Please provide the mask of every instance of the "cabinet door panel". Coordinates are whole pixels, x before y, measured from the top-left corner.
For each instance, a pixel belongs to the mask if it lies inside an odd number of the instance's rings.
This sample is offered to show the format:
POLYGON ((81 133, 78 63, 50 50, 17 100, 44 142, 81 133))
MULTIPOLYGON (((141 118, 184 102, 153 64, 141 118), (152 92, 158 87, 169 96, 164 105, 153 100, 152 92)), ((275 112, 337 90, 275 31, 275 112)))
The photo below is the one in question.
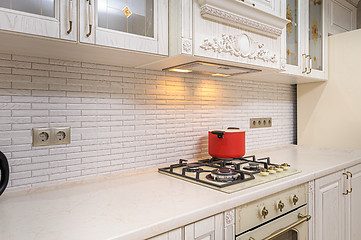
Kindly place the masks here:
POLYGON ((199 221, 184 227, 184 233, 185 239, 190 240, 223 240, 224 238, 224 226, 223 213, 216 215, 199 221))
POLYGON ((286 25, 285 34, 286 41, 285 45, 286 63, 286 73, 296 75, 301 75, 301 69, 303 64, 302 60, 303 58, 302 54, 304 53, 304 49, 302 47, 302 43, 304 40, 305 33, 302 30, 303 23, 302 18, 303 15, 301 15, 303 6, 301 4, 302 1, 298 0, 287 0, 285 10, 286 11, 285 16, 291 22, 286 25))
POLYGON ((279 16, 281 15, 280 11, 280 7, 281 1, 275 0, 251 0, 250 2, 254 3, 256 8, 257 8, 265 12, 266 12, 279 16))
POLYGON ((59 17, 59 0, 53 0, 48 4, 44 4, 45 10, 42 9, 43 6, 42 1, 37 1, 31 2, 23 0, 14 1, 12 0, 10 6, 8 6, 8 1, 6 4, 2 4, 3 7, 8 7, 12 9, 0 8, 0 29, 4 30, 37 35, 56 38, 59 38, 59 30, 60 26, 59 17))
POLYGON ((147 240, 182 240, 182 228, 179 228, 171 231, 157 236, 149 239, 147 240))
POLYGON ((100 0, 93 2, 89 11, 89 0, 80 0, 80 42, 93 43, 100 45, 157 54, 168 54, 168 0, 100 0), (92 25, 92 32, 89 36, 90 25, 92 25))
POLYGON ((329 22, 330 20, 329 33, 331 34, 344 33, 342 32, 350 31, 356 29, 356 8, 345 0, 331 0, 330 3, 330 13, 329 22))
POLYGON ((210 217, 210 218, 205 219, 195 223, 195 238, 197 238, 209 232, 215 231, 214 230, 214 217, 210 217))
POLYGON ((95 43, 94 19, 94 4, 95 6, 94 0, 79 0, 79 22, 80 20, 79 29, 79 38, 80 42, 89 43, 95 43))
POLYGON ((341 172, 338 172, 316 180, 315 181, 315 231, 316 239, 321 240, 337 240, 345 238, 344 233, 345 213, 344 208, 345 204, 345 200, 342 193, 343 191, 343 176, 341 172))
POLYGON ((324 1, 309 0, 309 53, 311 56, 312 65, 312 69, 323 70, 323 56, 322 58, 323 50, 323 40, 322 42, 323 36, 323 7, 324 1))

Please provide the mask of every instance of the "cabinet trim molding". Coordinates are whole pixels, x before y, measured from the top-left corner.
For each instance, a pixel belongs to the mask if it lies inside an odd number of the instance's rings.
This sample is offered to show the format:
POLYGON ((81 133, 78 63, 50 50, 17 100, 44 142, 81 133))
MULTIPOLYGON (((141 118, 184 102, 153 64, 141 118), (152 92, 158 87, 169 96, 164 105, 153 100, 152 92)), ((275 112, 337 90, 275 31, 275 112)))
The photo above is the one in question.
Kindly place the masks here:
POLYGON ((206 4, 200 7, 201 11, 200 12, 201 16, 205 18, 209 18, 223 23, 230 24, 237 27, 249 29, 268 36, 276 38, 282 34, 282 28, 274 27, 246 17, 236 14, 214 7, 206 4))
POLYGON ((270 62, 275 63, 278 61, 275 53, 271 53, 271 50, 265 49, 264 44, 258 42, 249 37, 247 34, 235 35, 228 35, 224 33, 220 39, 214 38, 212 42, 207 39, 205 39, 200 47, 201 48, 207 51, 212 50, 219 53, 228 53, 237 57, 247 58, 253 60, 261 59, 265 62, 270 62))

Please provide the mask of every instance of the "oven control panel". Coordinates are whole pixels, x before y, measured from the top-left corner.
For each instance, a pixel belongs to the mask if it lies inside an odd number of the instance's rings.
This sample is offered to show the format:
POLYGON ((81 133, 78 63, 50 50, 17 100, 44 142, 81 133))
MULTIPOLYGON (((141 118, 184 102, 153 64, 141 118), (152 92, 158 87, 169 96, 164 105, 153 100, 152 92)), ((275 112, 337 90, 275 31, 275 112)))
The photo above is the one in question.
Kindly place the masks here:
POLYGON ((303 205, 307 203, 307 184, 303 184, 271 195, 254 201, 243 205, 236 208, 236 234, 240 233, 250 228, 258 225, 286 213, 303 205))

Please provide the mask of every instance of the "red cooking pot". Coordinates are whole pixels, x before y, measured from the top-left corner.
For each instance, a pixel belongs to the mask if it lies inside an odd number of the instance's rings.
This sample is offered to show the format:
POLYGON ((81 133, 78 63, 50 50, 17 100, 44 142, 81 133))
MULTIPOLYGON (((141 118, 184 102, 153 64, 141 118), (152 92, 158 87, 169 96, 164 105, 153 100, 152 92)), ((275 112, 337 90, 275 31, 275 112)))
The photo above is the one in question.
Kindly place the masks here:
POLYGON ((213 130, 208 132, 208 151, 209 155, 215 158, 239 158, 245 155, 245 131, 243 131, 238 128, 229 128, 225 131, 221 130, 213 130))

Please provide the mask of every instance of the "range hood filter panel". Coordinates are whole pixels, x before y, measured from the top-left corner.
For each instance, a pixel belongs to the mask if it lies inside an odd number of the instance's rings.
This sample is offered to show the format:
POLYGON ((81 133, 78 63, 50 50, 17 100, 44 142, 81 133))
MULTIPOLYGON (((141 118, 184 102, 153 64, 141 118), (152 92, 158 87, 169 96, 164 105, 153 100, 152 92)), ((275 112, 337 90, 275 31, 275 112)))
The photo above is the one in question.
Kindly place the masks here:
POLYGON ((199 61, 195 61, 197 62, 193 62, 172 67, 164 69, 163 70, 173 71, 177 72, 189 72, 207 75, 224 76, 231 76, 248 73, 261 71, 261 70, 232 66, 205 62, 199 61))

